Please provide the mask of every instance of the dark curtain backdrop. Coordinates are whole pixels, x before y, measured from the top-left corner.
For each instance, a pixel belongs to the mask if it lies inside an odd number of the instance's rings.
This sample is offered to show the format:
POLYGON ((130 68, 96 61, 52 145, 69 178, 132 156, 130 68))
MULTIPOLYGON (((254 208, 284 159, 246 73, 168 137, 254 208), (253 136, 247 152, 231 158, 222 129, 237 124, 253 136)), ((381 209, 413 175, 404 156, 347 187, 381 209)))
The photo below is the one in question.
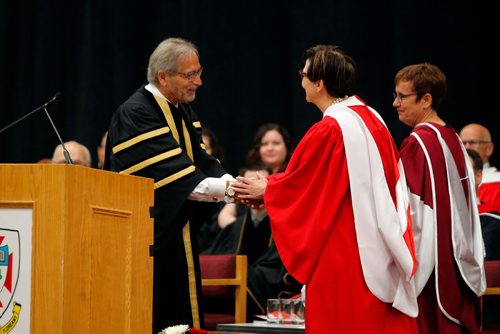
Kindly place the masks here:
MULTIPOLYGON (((441 108, 441 116, 458 131, 464 125, 472 121, 486 124, 493 133, 495 142, 499 140, 490 99, 487 90, 493 56, 488 57, 492 39, 485 38, 487 9, 480 2, 461 4, 453 0, 363 1, 283 1, 211 1, 191 0, 165 1, 130 1, 81 0, 76 2, 57 0, 8 1, 0 1, 0 88, 1 96, 0 129, 47 101, 59 90, 62 94, 62 102, 49 108, 52 117, 64 141, 76 140, 86 145, 93 154, 114 110, 146 80, 146 69, 150 53, 163 38, 176 36, 191 40, 198 46, 204 71, 202 77, 203 82, 193 106, 205 125, 217 134, 226 151, 225 167, 234 174, 242 164, 256 128, 264 122, 279 122, 290 130, 295 142, 299 141, 307 129, 322 117, 320 111, 305 101, 297 71, 302 65, 302 51, 316 44, 340 44, 357 60, 360 73, 355 92, 383 116, 398 145, 411 129, 399 122, 392 106, 393 76, 398 69, 411 63, 427 61, 439 65, 448 76, 449 93, 441 108)), ((0 134, 0 163, 31 163, 51 155, 58 141, 44 113, 40 112, 0 134)), ((500 148, 493 163, 499 166, 500 148)))

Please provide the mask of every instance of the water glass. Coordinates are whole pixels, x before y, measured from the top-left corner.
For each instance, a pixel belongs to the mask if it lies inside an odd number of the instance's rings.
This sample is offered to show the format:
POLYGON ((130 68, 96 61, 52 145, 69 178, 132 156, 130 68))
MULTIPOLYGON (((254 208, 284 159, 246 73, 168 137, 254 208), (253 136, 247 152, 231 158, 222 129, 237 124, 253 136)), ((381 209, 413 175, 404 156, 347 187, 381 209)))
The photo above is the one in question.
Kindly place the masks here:
POLYGON ((294 299, 292 305, 292 312, 291 317, 292 323, 299 324, 304 324, 305 320, 305 309, 303 300, 300 298, 296 299, 294 299))
POLYGON ((290 299, 281 299, 281 323, 286 324, 291 324, 292 322, 292 313, 294 300, 290 299))
POLYGON ((268 299, 267 302, 267 321, 273 323, 280 323, 281 321, 281 316, 282 312, 281 305, 281 300, 279 299, 268 299))

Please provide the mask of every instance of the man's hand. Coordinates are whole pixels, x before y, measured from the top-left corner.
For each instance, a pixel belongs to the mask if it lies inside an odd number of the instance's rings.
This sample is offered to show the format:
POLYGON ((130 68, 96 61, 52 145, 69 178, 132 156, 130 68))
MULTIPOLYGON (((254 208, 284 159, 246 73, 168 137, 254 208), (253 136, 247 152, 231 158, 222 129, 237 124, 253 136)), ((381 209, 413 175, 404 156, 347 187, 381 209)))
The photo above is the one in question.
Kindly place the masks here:
POLYGON ((263 207, 263 199, 265 190, 267 186, 267 179, 257 172, 256 174, 256 178, 249 178, 241 176, 236 177, 237 181, 232 183, 232 187, 235 192, 235 198, 244 204, 253 208, 259 208, 263 207))

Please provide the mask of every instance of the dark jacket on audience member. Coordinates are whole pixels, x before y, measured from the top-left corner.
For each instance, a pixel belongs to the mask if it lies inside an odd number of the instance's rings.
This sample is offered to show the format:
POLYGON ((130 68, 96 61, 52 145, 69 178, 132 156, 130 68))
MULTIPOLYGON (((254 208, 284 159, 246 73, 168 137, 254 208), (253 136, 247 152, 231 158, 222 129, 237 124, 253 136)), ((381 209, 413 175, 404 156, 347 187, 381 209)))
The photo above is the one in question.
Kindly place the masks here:
POLYGON ((272 237, 269 218, 267 215, 255 226, 251 216, 251 211, 248 207, 243 210, 239 207, 238 212, 244 212, 238 216, 234 223, 229 224, 226 228, 220 231, 211 247, 204 251, 205 254, 236 254, 247 255, 248 261, 248 290, 247 313, 247 321, 253 321, 254 315, 266 313, 266 302, 268 298, 287 298, 300 293, 301 285, 286 270, 279 256, 276 246, 272 237))

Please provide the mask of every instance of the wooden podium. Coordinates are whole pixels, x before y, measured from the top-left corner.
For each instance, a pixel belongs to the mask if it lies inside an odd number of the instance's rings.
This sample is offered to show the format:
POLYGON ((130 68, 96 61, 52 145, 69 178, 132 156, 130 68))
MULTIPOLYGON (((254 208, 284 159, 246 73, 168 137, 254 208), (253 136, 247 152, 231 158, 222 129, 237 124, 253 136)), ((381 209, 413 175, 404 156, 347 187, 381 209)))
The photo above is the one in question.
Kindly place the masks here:
POLYGON ((27 208, 32 210, 31 272, 30 305, 21 305, 30 309, 29 333, 111 333, 150 334, 152 330, 152 293, 153 259, 150 255, 150 247, 153 243, 153 221, 148 210, 154 203, 153 180, 73 165, 29 164, 0 164, 0 210, 12 208, 27 208))

